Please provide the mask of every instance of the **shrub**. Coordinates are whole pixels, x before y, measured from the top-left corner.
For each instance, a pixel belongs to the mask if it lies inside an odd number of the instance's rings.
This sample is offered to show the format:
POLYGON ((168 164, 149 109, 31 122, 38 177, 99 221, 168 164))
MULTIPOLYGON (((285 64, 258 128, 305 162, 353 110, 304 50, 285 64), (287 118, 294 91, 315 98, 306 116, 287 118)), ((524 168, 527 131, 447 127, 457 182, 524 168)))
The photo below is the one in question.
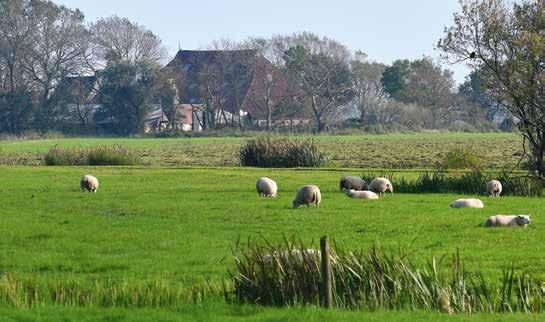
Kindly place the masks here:
POLYGON ((474 147, 457 147, 447 152, 438 166, 443 170, 452 169, 462 169, 481 170, 487 163, 485 155, 480 151, 474 147))
POLYGON ((242 166, 262 167, 266 168, 271 167, 286 168, 297 167, 319 167, 325 163, 326 159, 325 155, 320 151, 312 139, 301 140, 299 139, 289 139, 285 137, 280 137, 262 136, 262 137, 251 139, 240 149, 239 156, 240 162, 242 166))
MULTIPOLYGON (((412 262, 412 256, 407 256, 402 252, 398 255, 390 255, 375 246, 368 251, 347 252, 337 247, 331 247, 332 260, 332 283, 334 306, 338 308, 347 308, 377 310, 423 310, 455 313, 501 312, 524 312, 528 313, 541 312, 544 302, 540 283, 525 274, 515 274, 514 269, 505 270, 500 282, 487 281, 482 274, 467 272, 461 263, 459 254, 454 254, 451 261, 443 262, 444 256, 439 260, 432 258, 427 265, 417 265, 412 262)), ((264 246, 250 242, 244 249, 237 245, 234 252, 235 268, 229 272, 235 290, 230 294, 239 302, 283 306, 307 304, 320 305, 320 284, 321 278, 320 255, 296 256, 294 250, 302 251, 308 248, 301 243, 288 242, 279 246, 269 245, 264 246)))
POLYGON ((44 157, 45 164, 51 166, 82 166, 127 165, 137 165, 141 163, 140 158, 132 151, 128 148, 122 145, 104 146, 98 146, 86 148, 78 147, 63 147, 56 145, 54 147, 50 148, 44 157))

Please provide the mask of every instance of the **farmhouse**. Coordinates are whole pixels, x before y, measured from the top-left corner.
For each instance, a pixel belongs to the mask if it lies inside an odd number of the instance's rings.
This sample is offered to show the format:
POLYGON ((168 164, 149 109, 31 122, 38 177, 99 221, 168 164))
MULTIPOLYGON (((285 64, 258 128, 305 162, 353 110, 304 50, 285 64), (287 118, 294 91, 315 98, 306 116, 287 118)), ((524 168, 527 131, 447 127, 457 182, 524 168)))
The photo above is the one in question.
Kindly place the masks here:
POLYGON ((178 80, 179 98, 179 103, 184 105, 193 107, 193 119, 199 126, 192 125, 194 129, 205 128, 211 124, 225 124, 239 122, 242 118, 248 123, 255 126, 265 126, 268 120, 271 124, 292 125, 309 122, 303 96, 275 66, 255 50, 240 50, 224 51, 212 50, 202 51, 180 50, 172 61, 167 64, 164 71, 178 80))

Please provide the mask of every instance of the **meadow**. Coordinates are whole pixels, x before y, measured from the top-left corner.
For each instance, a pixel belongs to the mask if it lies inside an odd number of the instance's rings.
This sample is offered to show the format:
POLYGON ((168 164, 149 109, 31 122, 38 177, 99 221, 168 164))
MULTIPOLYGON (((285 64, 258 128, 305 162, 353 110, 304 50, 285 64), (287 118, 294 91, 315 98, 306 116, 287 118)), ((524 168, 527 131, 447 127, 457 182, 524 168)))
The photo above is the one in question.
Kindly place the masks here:
POLYGON ((417 176, 414 168, 424 168, 437 161, 453 146, 474 145, 494 156, 488 166, 495 169, 516 163, 519 138, 514 134, 441 134, 411 134, 376 136, 316 137, 317 142, 332 158, 326 169, 261 169, 236 167, 236 154, 244 138, 124 139, 90 138, 0 142, 0 159, 6 164, 41 164, 41 155, 52 146, 85 146, 123 144, 141 153, 146 165, 137 167, 82 167, 0 166, 0 204, 0 320, 16 321, 101 320, 108 321, 131 320, 167 321, 184 320, 292 320, 305 321, 366 319, 370 320, 425 321, 430 320, 475 321, 540 320, 540 315, 508 314, 448 315, 430 312, 394 311, 373 312, 341 310, 328 311, 315 307, 280 308, 229 304, 223 299, 224 289, 229 290, 228 270, 233 268, 232 248, 237 242, 258 241, 282 242, 287 237, 317 247, 320 236, 327 235, 345 249, 366 250, 375 245, 392 254, 403 252, 420 264, 446 255, 444 270, 451 254, 459 252, 467 271, 482 272, 490 281, 500 281, 503 272, 513 265, 517 272, 530 274, 535 279, 545 281, 545 219, 542 215, 542 199, 518 197, 484 198, 485 209, 450 209, 449 203, 463 194, 395 194, 372 202, 350 199, 337 190, 339 177, 345 174, 362 175, 370 168, 384 168, 409 178, 417 176), (533 222, 527 229, 487 229, 480 226, 490 214, 531 213, 533 222), (310 183, 319 185, 322 191, 322 208, 292 209, 291 202, 298 187, 310 183), (255 191, 255 179, 269 175, 279 183, 279 196, 275 199, 260 199, 255 191), (81 193, 79 178, 89 172, 101 179, 98 193, 81 193), (389 153, 381 157, 377 147, 388 148, 389 153), (428 159, 419 159, 418 152, 428 159))
MULTIPOLYGON (((82 307, 89 307, 91 315, 132 318, 136 313, 123 307, 140 307, 159 319, 220 319, 243 318, 251 320, 286 318, 303 320, 352 319, 354 312, 330 313, 317 308, 281 309, 229 305, 222 302, 222 286, 232 265, 231 248, 238 239, 279 241, 292 236, 314 246, 321 235, 328 235, 347 249, 365 249, 374 244, 394 253, 402 249, 420 263, 459 251, 468 270, 483 272, 487 278, 499 280, 503 270, 514 264, 517 271, 526 273, 545 281, 545 247, 543 230, 545 219, 541 216, 542 200, 538 198, 505 197, 485 200, 486 209, 451 209, 447 205, 460 195, 428 194, 394 194, 374 203, 350 199, 338 191, 338 176, 353 171, 286 169, 175 169, 136 167, 2 167, 0 173, 3 183, 0 192, 2 206, 0 232, 0 272, 4 273, 0 295, 0 306, 14 319, 38 315, 44 320, 54 320, 63 312, 77 320, 86 314, 82 307), (166 293, 187 293, 161 300, 162 294, 147 294, 158 299, 131 304, 130 296, 109 304, 100 300, 90 303, 54 302, 52 294, 81 290, 84 294, 107 288, 117 284, 116 292, 142 290, 158 284, 154 289, 166 293), (533 224, 525 230, 486 229, 479 226, 492 213, 532 213, 533 224), (323 191, 323 206, 317 209, 291 209, 291 203, 295 190, 304 183, 317 183, 323 191), (263 174, 277 179, 280 188, 278 199, 259 199, 255 190, 255 179, 263 174), (79 190, 79 178, 84 173, 94 173, 101 179, 101 185, 97 194, 83 193, 79 190), (31 289, 5 290, 19 284, 33 285, 31 289), (30 302, 33 309, 25 309, 30 302)), ((417 320, 435 319, 437 315, 422 312, 370 313, 369 317, 417 320)), ((471 319, 489 318, 478 314, 471 319)))
MULTIPOLYGON (((324 135, 312 136, 322 151, 326 152, 329 160, 327 167, 347 168, 423 169, 433 167, 453 148, 461 146, 474 148, 486 157, 485 167, 494 169, 515 167, 520 158, 517 154, 521 149, 521 140, 519 134, 509 133, 452 133, 433 132, 427 133, 373 135, 328 136, 324 135)), ((146 138, 138 139, 116 138, 67 138, 44 140, 0 141, 0 165, 44 165, 43 153, 55 145, 66 147, 86 147, 100 145, 122 144, 136 151, 145 165, 161 167, 234 167, 239 165, 238 152, 247 138, 243 137, 197 137, 195 138, 146 138)), ((309 136, 291 136, 305 138, 309 136)))

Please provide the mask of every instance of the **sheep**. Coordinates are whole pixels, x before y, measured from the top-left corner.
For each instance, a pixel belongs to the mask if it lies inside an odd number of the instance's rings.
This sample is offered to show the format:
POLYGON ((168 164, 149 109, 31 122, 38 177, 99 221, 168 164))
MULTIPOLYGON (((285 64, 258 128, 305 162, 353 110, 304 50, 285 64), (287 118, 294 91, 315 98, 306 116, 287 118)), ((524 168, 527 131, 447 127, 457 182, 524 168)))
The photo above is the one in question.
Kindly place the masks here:
POLYGON ((489 217, 486 221, 484 225, 486 227, 491 227, 495 226, 502 227, 522 227, 524 228, 531 223, 530 215, 495 215, 489 217))
POLYGON ((352 198, 361 199, 374 200, 379 199, 379 196, 375 193, 371 191, 366 190, 362 191, 357 191, 350 189, 350 190, 346 192, 346 195, 352 198))
POLYGON ((380 195, 384 194, 387 191, 393 194, 393 187, 390 181, 386 178, 380 178, 380 177, 372 180, 369 185, 369 190, 379 194, 380 195))
POLYGON ((98 179, 95 177, 91 175, 86 175, 81 178, 80 183, 80 187, 83 193, 86 189, 90 192, 96 193, 98 189, 99 185, 98 179))
POLYGON ((492 180, 487 183, 487 191, 489 196, 492 197, 499 197, 502 191, 502 185, 500 181, 496 180, 492 180))
POLYGON ((315 203, 318 208, 321 201, 321 195, 319 187, 315 185, 305 185, 298 190, 295 198, 293 201, 293 208, 297 208, 303 204, 308 208, 311 203, 315 203))
POLYGON ((270 197, 275 198, 277 195, 277 185, 275 181, 267 177, 262 177, 257 180, 256 184, 256 188, 258 193, 260 197, 270 197))
POLYGON ((359 177, 355 176, 342 176, 340 180, 339 187, 341 191, 345 190, 349 190, 351 189, 360 191, 362 190, 366 190, 367 188, 367 184, 364 180, 359 177))
POLYGON ((477 199, 469 198, 471 199, 458 199, 452 202, 450 205, 451 208, 484 208, 484 204, 481 200, 477 199))
MULTIPOLYGON (((317 260, 321 260, 321 251, 316 249, 308 248, 310 249, 294 249, 290 251, 275 251, 271 254, 265 254, 263 257, 263 262, 267 264, 272 264, 275 260, 281 263, 286 262, 293 259, 297 262, 309 262, 311 263, 317 260)), ((330 253, 331 264, 335 264, 337 260, 337 256, 333 253, 330 253)))

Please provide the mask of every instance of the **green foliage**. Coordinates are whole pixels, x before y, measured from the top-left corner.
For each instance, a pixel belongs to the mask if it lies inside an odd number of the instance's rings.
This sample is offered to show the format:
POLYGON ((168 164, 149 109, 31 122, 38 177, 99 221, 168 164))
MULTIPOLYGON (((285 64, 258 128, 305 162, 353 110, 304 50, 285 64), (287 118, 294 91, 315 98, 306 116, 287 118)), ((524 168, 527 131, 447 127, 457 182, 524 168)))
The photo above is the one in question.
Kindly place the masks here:
POLYGON ((88 148, 72 147, 67 148, 56 145, 48 150, 44 157, 45 164, 49 166, 83 166, 85 165, 98 166, 134 165, 142 164, 141 163, 140 159, 135 152, 134 152, 127 147, 122 145, 104 146, 96 146, 88 148))
POLYGON ((184 303, 198 303, 205 297, 219 296, 223 290, 221 285, 204 284, 200 285, 186 285, 161 278, 150 280, 127 280, 97 279, 85 281, 75 277, 46 279, 39 276, 29 277, 19 277, 8 273, 0 276, 0 304, 8 305, 17 308, 29 308, 47 305, 75 307, 79 306, 94 307, 146 307, 150 308, 165 307, 175 307, 184 303))
POLYGON ((384 87, 385 91, 394 97, 397 97, 397 93, 404 89, 408 82, 408 78, 410 73, 410 60, 395 60, 391 66, 386 67, 382 75, 381 82, 384 87))
POLYGON ((362 178, 368 182, 377 177, 385 177, 389 178, 396 192, 403 193, 451 193, 474 194, 487 194, 486 187, 488 182, 493 179, 499 180, 503 185, 502 195, 507 196, 543 196, 544 182, 538 179, 526 176, 518 175, 503 171, 504 172, 485 174, 479 171, 474 171, 462 173, 457 173, 441 171, 431 172, 427 171, 418 175, 417 179, 408 179, 403 176, 397 176, 393 173, 371 172, 362 175, 362 178))
POLYGON ((130 135, 143 133, 145 117, 147 113, 151 110, 151 105, 157 84, 158 71, 157 66, 146 62, 134 63, 126 61, 119 61, 121 62, 110 63, 103 72, 103 80, 101 86, 101 99, 105 106, 99 111, 95 117, 95 122, 99 124, 110 124, 112 132, 121 135, 130 135))
POLYGON ((451 149, 446 154, 439 164, 439 167, 444 170, 455 169, 469 169, 477 171, 483 169, 487 163, 487 159, 484 151, 478 149, 473 146, 469 147, 462 146, 458 146, 451 149))
MULTIPOLYGON (((443 265, 444 256, 439 260, 432 258, 426 266, 414 264, 411 255, 402 252, 398 255, 388 254, 381 249, 374 246, 367 252, 361 251, 347 251, 338 247, 331 247, 334 306, 338 308, 353 308, 373 310, 422 310, 455 313, 500 312, 517 312, 534 313, 541 312, 545 302, 540 283, 526 274, 515 274, 514 266, 509 270, 505 270, 499 284, 494 280, 488 280, 481 274, 466 271, 457 253, 452 257, 451 265, 443 265)), ((234 286, 234 296, 239 302, 286 306, 309 304, 319 305, 321 273, 320 254, 315 250, 309 252, 307 247, 301 242, 297 243, 285 240, 284 245, 276 246, 268 244, 264 246, 250 241, 246 248, 234 247, 235 268, 229 272, 234 286)))
POLYGON ((264 136, 254 139, 250 139, 245 145, 241 147, 239 154, 241 166, 246 166, 270 168, 272 167, 281 168, 306 167, 320 167, 325 163, 326 158, 312 139, 289 139, 286 137, 279 137, 264 136))

